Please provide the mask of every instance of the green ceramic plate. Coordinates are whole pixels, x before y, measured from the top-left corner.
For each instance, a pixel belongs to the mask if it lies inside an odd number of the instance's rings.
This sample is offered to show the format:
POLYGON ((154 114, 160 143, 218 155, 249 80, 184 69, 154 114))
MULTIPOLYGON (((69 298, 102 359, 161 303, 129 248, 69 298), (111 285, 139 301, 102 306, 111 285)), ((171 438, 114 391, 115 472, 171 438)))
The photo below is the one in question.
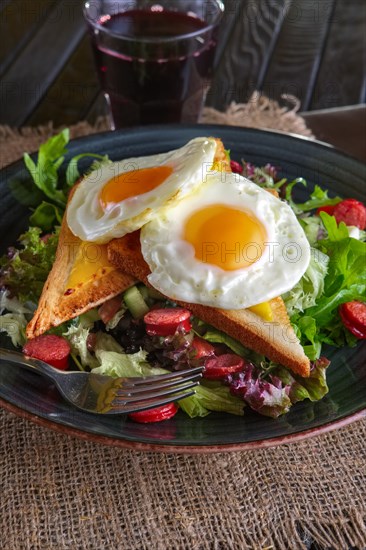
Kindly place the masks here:
MULTIPOLYGON (((366 341, 353 349, 327 350, 327 355, 332 362, 328 372, 329 394, 319 403, 302 402, 294 406, 289 414, 275 420, 249 412, 242 418, 224 414, 213 413, 202 419, 189 419, 182 411, 169 421, 147 425, 136 424, 123 417, 105 417, 88 414, 72 408, 62 400, 52 385, 34 374, 5 363, 0 365, 0 403, 3 407, 35 422, 56 430, 103 443, 138 449, 180 452, 207 452, 269 446, 296 440, 341 426, 366 415, 366 341)), ((109 155, 114 160, 166 151, 181 146, 191 138, 202 135, 214 135, 221 138, 236 160, 242 158, 259 165, 270 163, 280 168, 280 174, 291 179, 298 176, 306 178, 310 184, 308 193, 312 185, 318 183, 340 195, 365 200, 366 166, 326 145, 280 133, 220 126, 175 126, 139 128, 128 131, 100 134, 73 141, 70 146, 70 155, 86 152, 96 152, 109 155)), ((1 201, 0 210, 0 227, 3 248, 15 242, 17 237, 27 226, 27 211, 15 202, 8 190, 8 185, 11 180, 27 177, 21 160, 0 172, 1 201)))

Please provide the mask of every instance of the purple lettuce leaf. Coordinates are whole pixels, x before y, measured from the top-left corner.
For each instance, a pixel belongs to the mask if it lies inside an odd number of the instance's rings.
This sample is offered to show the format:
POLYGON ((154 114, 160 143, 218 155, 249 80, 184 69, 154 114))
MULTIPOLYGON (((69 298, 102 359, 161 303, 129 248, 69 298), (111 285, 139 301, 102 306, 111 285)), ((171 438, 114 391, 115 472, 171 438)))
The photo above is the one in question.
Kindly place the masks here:
POLYGON ((325 372, 330 363, 324 356, 311 364, 310 376, 306 379, 288 371, 285 367, 279 366, 267 372, 263 378, 264 372, 252 363, 247 362, 243 372, 228 376, 226 380, 232 394, 241 398, 254 410, 263 415, 275 418, 288 412, 294 403, 307 399, 314 401, 320 400, 328 391, 325 372))
POLYGON ((245 370, 234 375, 228 376, 226 381, 229 385, 231 393, 236 396, 240 397, 255 411, 263 415, 275 418, 288 412, 292 404, 289 395, 289 387, 283 384, 279 377, 269 374, 268 379, 264 379, 260 377, 261 371, 253 364, 248 362, 245 366, 245 370))

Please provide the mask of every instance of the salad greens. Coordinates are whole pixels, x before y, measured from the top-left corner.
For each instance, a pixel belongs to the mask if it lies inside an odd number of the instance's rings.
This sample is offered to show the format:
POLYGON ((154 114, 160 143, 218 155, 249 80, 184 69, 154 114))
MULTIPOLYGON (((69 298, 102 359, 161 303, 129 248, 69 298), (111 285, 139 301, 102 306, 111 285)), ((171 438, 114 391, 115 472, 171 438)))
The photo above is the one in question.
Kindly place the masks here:
POLYGON ((98 154, 86 153, 75 156, 70 160, 65 173, 60 170, 64 162, 67 151, 67 145, 70 139, 69 130, 66 128, 58 134, 50 138, 40 146, 36 163, 28 153, 24 153, 24 162, 30 174, 34 185, 30 187, 23 182, 16 181, 12 185, 12 190, 16 198, 24 204, 35 208, 30 218, 30 224, 49 232, 55 224, 60 224, 66 205, 69 191, 80 176, 77 163, 84 158, 91 158, 96 159, 96 164, 92 164, 91 169, 95 168, 99 163, 109 162, 108 157, 98 154))
POLYGON ((69 140, 69 131, 66 129, 57 135, 52 137, 45 143, 41 145, 39 149, 37 163, 34 162, 28 153, 24 153, 24 162, 37 188, 50 200, 59 207, 64 208, 67 200, 67 194, 65 189, 59 186, 58 175, 58 171, 64 160, 64 156, 67 151, 66 146, 69 140))
MULTIPOLYGON (((242 416, 246 404, 256 411, 271 417, 276 417, 287 412, 293 404, 304 399, 317 401, 327 394, 326 371, 329 361, 320 357, 323 344, 335 346, 355 345, 356 339, 343 325, 337 311, 343 302, 366 299, 366 243, 349 236, 349 229, 343 222, 338 225, 334 217, 323 212, 318 215, 313 211, 322 206, 335 205, 341 201, 341 197, 329 198, 328 192, 316 186, 307 201, 300 203, 294 200, 293 193, 296 185, 307 185, 302 177, 290 182, 277 178, 277 169, 270 165, 258 167, 243 161, 243 175, 263 187, 276 189, 282 198, 290 204, 303 228, 312 248, 311 261, 303 277, 283 298, 293 326, 311 362, 310 378, 303 378, 251 351, 229 336, 197 319, 193 319, 193 334, 180 334, 151 342, 148 351, 143 346, 146 342, 138 332, 126 302, 121 299, 121 308, 104 326, 96 308, 53 330, 69 340, 73 359, 78 368, 113 376, 141 376, 168 372, 166 367, 195 363, 189 352, 193 336, 197 335, 211 343, 222 346, 230 352, 245 358, 245 371, 230 376, 226 386, 220 382, 204 380, 194 395, 180 401, 180 407, 191 417, 204 416, 211 411, 222 411, 242 416), (121 324, 128 327, 126 339, 133 335, 136 349, 128 351, 120 337, 121 324)), ((70 189, 80 176, 78 166, 79 161, 87 157, 93 159, 91 169, 110 161, 107 156, 86 153, 75 156, 64 166, 70 132, 66 129, 41 145, 36 162, 28 154, 24 154, 24 161, 30 173, 32 186, 27 182, 17 182, 11 187, 15 197, 32 208, 29 230, 19 237, 19 248, 11 247, 0 261, 0 331, 9 335, 14 346, 22 346, 25 341, 25 328, 36 306, 46 279, 54 261, 61 221, 70 189)), ((161 295, 153 297, 141 283, 138 288, 150 303, 161 302, 161 295)), ((360 232, 361 240, 366 233, 360 232)))
POLYGON ((234 395, 239 395, 254 410, 266 415, 275 417, 288 411, 292 404, 305 399, 316 401, 322 398, 328 391, 325 373, 330 361, 324 358, 319 359, 311 364, 310 378, 304 378, 289 372, 285 367, 267 361, 265 357, 247 349, 241 344, 224 333, 199 321, 200 331, 204 328, 202 337, 213 343, 223 343, 235 353, 252 362, 246 366, 243 374, 235 375, 230 380, 234 395))
POLYGON ((308 212, 324 206, 334 206, 343 200, 339 197, 329 198, 327 190, 323 190, 320 186, 316 185, 315 186, 313 191, 310 195, 310 199, 303 203, 299 203, 295 202, 292 198, 292 191, 294 186, 300 183, 306 187, 307 183, 303 178, 298 178, 286 185, 285 196, 287 201, 296 213, 304 212, 308 212))
MULTIPOLYGON (((342 222, 338 225, 334 217, 322 211, 318 216, 313 211, 320 207, 338 204, 343 199, 339 197, 329 198, 327 191, 316 185, 308 200, 302 203, 293 200, 293 191, 296 185, 307 185, 303 178, 298 178, 290 182, 280 181, 279 192, 284 188, 284 197, 293 209, 299 220, 312 247, 311 261, 305 274, 292 290, 283 296, 292 324, 307 356, 313 361, 319 359, 323 344, 339 347, 356 345, 357 340, 344 326, 338 313, 339 306, 343 303, 355 300, 366 301, 366 245, 364 232, 360 232, 360 239, 350 238, 348 227, 342 222)), ((252 172, 251 179, 261 186, 268 186, 268 179, 263 183, 263 172, 269 172, 268 165, 259 172, 252 172)), ((271 176, 275 187, 272 168, 271 176)))
MULTIPOLYGON (((320 215, 327 237, 318 241, 317 245, 318 259, 318 278, 312 288, 308 286, 310 272, 308 270, 297 286, 302 286, 303 296, 310 301, 302 310, 293 311, 293 299, 291 321, 295 327, 306 352, 310 359, 315 360, 320 356, 321 346, 327 344, 339 347, 347 345, 352 346, 356 344, 357 340, 343 325, 338 313, 338 307, 343 303, 355 300, 364 301, 366 296, 366 243, 349 237, 347 226, 342 222, 338 225, 333 217, 322 211, 320 215), (326 267, 327 271, 325 277, 319 269, 325 257, 329 258, 326 267), (319 294, 319 283, 323 289, 319 294)), ((285 302, 288 306, 288 300, 285 296, 285 302)), ((314 268, 311 263, 310 269, 314 268)))
POLYGON ((6 291, 0 291, 0 332, 5 332, 9 337, 14 347, 23 346, 26 340, 25 330, 28 322, 26 315, 31 316, 33 312, 32 308, 27 306, 27 304, 23 304, 15 297, 11 298, 9 295, 9 291, 5 290, 6 291))
POLYGON ((31 301, 37 303, 41 294, 43 287, 54 261, 58 240, 59 228, 57 227, 52 235, 46 237, 42 237, 42 230, 37 227, 30 227, 29 230, 19 237, 20 249, 9 248, 7 254, 0 258, 0 286, 4 287, 22 302, 31 301))

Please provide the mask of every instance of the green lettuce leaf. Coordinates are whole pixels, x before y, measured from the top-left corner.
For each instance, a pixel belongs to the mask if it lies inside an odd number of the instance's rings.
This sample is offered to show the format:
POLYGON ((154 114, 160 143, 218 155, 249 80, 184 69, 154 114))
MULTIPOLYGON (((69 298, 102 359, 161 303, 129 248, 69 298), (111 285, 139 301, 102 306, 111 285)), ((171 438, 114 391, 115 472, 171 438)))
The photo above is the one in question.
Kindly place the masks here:
POLYGON ((5 332, 10 339, 15 347, 19 346, 23 346, 26 340, 25 331, 28 322, 33 313, 33 309, 23 304, 16 298, 10 298, 8 290, 0 290, 0 332, 5 332))
POLYGON ((34 211, 29 219, 31 225, 40 228, 45 232, 52 231, 53 227, 57 224, 61 225, 63 214, 63 210, 55 205, 45 201, 42 201, 34 211))
POLYGON ((90 351, 88 345, 88 339, 94 324, 99 318, 97 311, 98 310, 94 309, 73 320, 66 330, 62 334, 70 343, 72 355, 78 364, 83 369, 93 369, 101 366, 101 362, 98 354, 102 351, 120 353, 125 353, 122 347, 111 335, 101 332, 96 333, 95 338, 94 352, 90 351))
POLYGON ((197 389, 195 394, 184 399, 180 400, 179 404, 182 409, 190 418, 203 417, 207 416, 210 412, 203 404, 201 400, 197 394, 197 389))
POLYGON ((50 138, 40 146, 36 164, 32 159, 27 152, 24 155, 24 161, 36 187, 42 191, 48 198, 55 202, 56 206, 64 207, 66 203, 67 197, 64 191, 58 187, 58 170, 63 162, 67 151, 66 146, 69 141, 69 130, 65 128, 62 132, 50 138))
POLYGON ((20 237, 21 248, 12 250, 10 257, 5 255, 0 258, 0 277, 1 285, 10 290, 11 294, 17 296, 21 302, 31 301, 37 303, 42 291, 45 282, 54 262, 58 239, 58 228, 53 235, 48 236, 47 243, 41 236, 41 229, 32 227, 20 237))
POLYGON ((15 298, 10 298, 8 290, 0 290, 0 331, 6 334, 10 339, 14 347, 23 346, 26 340, 25 331, 29 319, 32 313, 32 310, 23 305, 15 298))
POLYGON ((85 327, 83 326, 75 320, 62 335, 69 341, 71 349, 71 354, 81 369, 87 368, 92 369, 98 367, 99 365, 98 359, 89 351, 87 342, 90 331, 90 327, 85 327))
POLYGON ((205 416, 211 411, 224 412, 241 416, 244 414, 244 408, 245 404, 242 399, 234 396, 230 393, 230 389, 222 384, 218 384, 213 387, 201 384, 195 388, 195 394, 179 401, 180 407, 192 418, 205 416))
POLYGON ((20 313, 5 313, 0 316, 0 332, 5 332, 12 342, 13 346, 18 347, 18 346, 22 347, 26 341, 25 330, 28 322, 24 314, 20 313))
POLYGON ((307 186, 306 180, 302 178, 297 178, 286 185, 286 199, 293 209, 297 214, 302 213, 308 212, 319 208, 325 206, 336 205, 343 200, 339 197, 329 198, 327 190, 323 190, 320 186, 316 185, 308 200, 303 203, 299 203, 294 201, 292 197, 292 193, 294 186, 300 183, 305 186, 307 186))
POLYGON ((307 308, 303 312, 295 312, 291 317, 291 321, 296 327, 296 331, 307 354, 313 360, 319 357, 321 346, 324 342, 339 347, 355 343, 354 339, 340 321, 338 309, 341 304, 355 300, 366 301, 366 243, 349 237, 346 225, 342 222, 338 225, 334 217, 322 211, 320 215, 328 237, 318 242, 319 250, 329 257, 327 274, 324 279, 324 286, 323 291, 317 298, 315 304, 307 308))
POLYGON ((32 184, 30 186, 29 181, 21 179, 10 181, 10 188, 16 200, 35 209, 30 218, 30 223, 49 232, 62 218, 67 201, 69 190, 80 176, 78 165, 79 161, 85 158, 96 159, 92 164, 88 172, 110 161, 108 156, 91 153, 83 153, 75 156, 69 161, 65 174, 64 162, 70 137, 68 129, 64 129, 58 134, 49 138, 39 149, 36 161, 26 152, 23 157, 25 165, 31 177, 32 184))
POLYGON ((324 397, 329 391, 326 380, 326 369, 329 365, 329 361, 325 358, 321 358, 312 363, 310 375, 308 378, 304 378, 288 371, 287 369, 281 366, 277 367, 273 372, 285 384, 289 387, 289 397, 292 403, 293 404, 304 399, 308 399, 313 402, 318 401, 324 397))
POLYGON ((329 257, 319 250, 312 249, 310 263, 305 273, 298 283, 288 292, 282 296, 284 300, 287 310, 290 316, 297 312, 301 312, 310 307, 315 305, 317 300, 322 294, 324 290, 324 280, 327 273, 327 269, 329 261, 329 257))
POLYGON ((312 247, 316 246, 319 239, 319 235, 321 235, 324 231, 324 227, 320 216, 316 215, 309 215, 305 217, 299 217, 298 220, 302 227, 309 242, 312 247))
POLYGON ((134 354, 119 353, 114 351, 106 351, 103 349, 98 349, 96 352, 96 356, 99 362, 100 366, 92 369, 94 373, 116 377, 139 377, 165 374, 169 371, 165 369, 159 368, 152 368, 146 359, 147 353, 144 349, 134 354))
POLYGON ((320 355, 322 344, 319 340, 318 332, 318 328, 315 319, 308 315, 304 315, 299 317, 296 324, 297 328, 300 332, 304 350, 305 353, 310 360, 316 360, 320 355))

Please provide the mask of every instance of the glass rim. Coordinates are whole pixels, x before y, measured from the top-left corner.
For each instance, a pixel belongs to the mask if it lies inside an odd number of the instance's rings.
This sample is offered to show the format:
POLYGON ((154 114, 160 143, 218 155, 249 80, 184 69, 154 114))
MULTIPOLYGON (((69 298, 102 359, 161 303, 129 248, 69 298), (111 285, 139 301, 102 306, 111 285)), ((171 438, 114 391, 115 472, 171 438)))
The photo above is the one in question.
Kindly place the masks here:
POLYGON ((88 0, 83 3, 83 13, 86 20, 89 23, 96 29, 116 38, 120 40, 129 41, 135 41, 147 43, 167 43, 193 38, 201 35, 217 26, 224 14, 225 8, 222 0, 210 0, 218 6, 218 12, 215 21, 196 31, 171 37, 143 37, 136 39, 135 37, 127 36, 111 31, 101 24, 89 17, 88 10, 91 2, 88 0))

